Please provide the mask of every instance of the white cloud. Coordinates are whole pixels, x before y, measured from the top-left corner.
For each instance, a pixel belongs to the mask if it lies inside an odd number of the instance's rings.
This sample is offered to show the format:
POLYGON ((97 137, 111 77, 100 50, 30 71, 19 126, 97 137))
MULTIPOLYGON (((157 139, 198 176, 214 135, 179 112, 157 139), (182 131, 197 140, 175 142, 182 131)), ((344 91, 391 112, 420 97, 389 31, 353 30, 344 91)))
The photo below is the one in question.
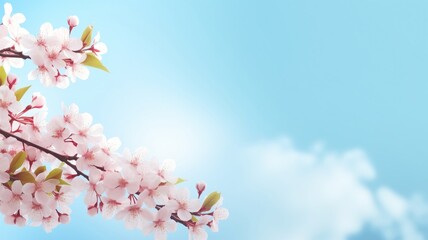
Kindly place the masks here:
POLYGON ((249 166, 251 166, 249 180, 253 189, 257 189, 259 200, 254 215, 258 216, 253 228, 258 230, 258 235, 252 235, 253 239, 292 240, 307 240, 311 239, 324 240, 339 240, 346 239, 360 232, 367 226, 373 229, 386 239, 398 239, 413 240, 424 239, 418 228, 419 219, 426 215, 426 203, 421 199, 404 197, 387 187, 376 188, 372 186, 377 173, 364 152, 358 149, 350 150, 340 153, 328 152, 319 144, 307 151, 301 151, 295 148, 289 139, 284 138, 275 141, 267 142, 251 147, 247 153, 251 161, 249 166), (262 205, 260 199, 264 199, 262 205), (266 209, 260 206, 268 206, 266 209))

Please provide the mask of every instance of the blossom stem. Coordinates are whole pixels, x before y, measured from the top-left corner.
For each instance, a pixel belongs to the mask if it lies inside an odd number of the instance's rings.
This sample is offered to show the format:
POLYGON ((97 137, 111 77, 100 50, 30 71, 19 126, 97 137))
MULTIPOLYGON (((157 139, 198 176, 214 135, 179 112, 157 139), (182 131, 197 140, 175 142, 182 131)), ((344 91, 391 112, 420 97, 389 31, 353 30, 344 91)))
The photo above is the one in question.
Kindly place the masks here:
POLYGON ((78 174, 89 180, 89 179, 88 175, 87 175, 78 169, 77 169, 76 165, 73 164, 68 161, 72 160, 76 160, 78 159, 77 155, 73 156, 62 155, 51 150, 36 144, 20 137, 4 130, 0 128, 0 134, 7 138, 11 137, 26 145, 33 147, 37 149, 53 156, 70 167, 78 174))

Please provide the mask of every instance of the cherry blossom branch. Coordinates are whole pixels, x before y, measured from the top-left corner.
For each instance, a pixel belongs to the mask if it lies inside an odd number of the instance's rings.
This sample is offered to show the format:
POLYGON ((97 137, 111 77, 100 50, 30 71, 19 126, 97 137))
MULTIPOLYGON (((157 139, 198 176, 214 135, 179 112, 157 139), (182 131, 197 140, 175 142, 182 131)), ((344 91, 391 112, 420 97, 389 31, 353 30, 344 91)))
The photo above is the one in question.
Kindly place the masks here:
POLYGON ((72 156, 62 155, 51 150, 36 144, 20 137, 13 134, 2 129, 0 129, 0 134, 6 137, 7 138, 11 137, 14 138, 20 142, 29 146, 33 147, 37 149, 53 156, 70 167, 78 174, 89 180, 89 179, 88 175, 87 175, 79 170, 78 170, 76 166, 69 162, 69 160, 76 160, 78 159, 77 155, 72 156))
MULTIPOLYGON (((71 160, 76 160, 78 159, 77 155, 72 156, 62 155, 58 153, 46 148, 29 141, 13 134, 2 129, 0 129, 0 134, 6 137, 7 138, 11 137, 26 145, 31 146, 37 149, 53 156, 62 162, 66 164, 76 171, 77 174, 82 176, 88 180, 89 180, 89 176, 77 169, 77 167, 69 162, 71 160)), ((184 221, 178 218, 177 214, 172 214, 170 218, 176 222, 181 224, 186 227, 190 226, 189 225, 189 222, 184 221)), ((165 206, 160 205, 156 205, 156 209, 159 210, 165 206)), ((102 168, 97 167, 97 169, 101 170, 102 171, 106 171, 102 168)), ((135 194, 139 195, 141 193, 139 192, 135 194)))
POLYGON ((214 232, 218 231, 218 222, 228 217, 228 210, 221 207, 221 194, 217 192, 209 193, 202 201, 201 196, 205 189, 205 183, 201 182, 196 185, 198 199, 190 197, 188 189, 176 186, 183 180, 172 175, 176 163, 166 160, 162 163, 144 161, 144 151, 138 149, 134 152, 126 151, 122 154, 116 152, 120 146, 120 141, 114 138, 108 139, 103 135, 101 124, 92 124, 92 118, 89 113, 80 113, 77 105, 73 104, 64 110, 64 115, 45 121, 46 115, 44 111, 30 116, 25 114, 32 109, 42 109, 45 105, 45 98, 38 93, 34 93, 30 104, 24 108, 19 102, 29 87, 17 88, 18 78, 9 72, 9 68, 20 68, 28 58, 36 66, 28 75, 29 80, 39 79, 43 85, 65 88, 77 78, 85 80, 89 77, 88 66, 109 72, 101 61, 101 55, 107 52, 107 46, 101 42, 99 32, 94 37, 92 25, 85 28, 79 39, 71 36, 72 29, 77 26, 79 21, 76 16, 70 16, 67 20, 69 29, 62 27, 54 29, 50 23, 43 24, 37 36, 28 33, 19 25, 26 21, 22 14, 11 14, 12 6, 8 3, 4 4, 5 13, 0 24, 0 59, 2 63, 0 67, 0 137, 11 138, 15 141, 4 141, 0 139, 0 156, 2 160, 0 166, 0 191, 23 198, 15 198, 13 202, 5 199, 6 194, 1 194, 0 199, 2 206, 0 213, 5 214, 5 222, 21 226, 31 223, 41 223, 48 233, 57 225, 68 223, 70 211, 63 206, 71 205, 71 200, 81 191, 86 191, 85 202, 89 215, 101 214, 107 219, 114 216, 120 220, 124 220, 127 228, 140 228, 146 234, 155 232, 157 238, 175 230, 176 225, 182 225, 188 228, 190 239, 208 239, 204 228, 209 227, 214 232), (87 180, 86 189, 79 189, 81 184, 70 184, 66 181, 82 175, 87 180), (50 160, 39 153, 47 154, 60 161, 60 165, 48 171, 50 160), (50 143, 34 141, 32 136, 38 132, 41 139, 52 139, 50 143), (69 173, 67 166, 74 170, 69 173), (18 37, 15 33, 24 33, 18 37), (31 166, 38 166, 33 171, 31 166), (29 162, 29 170, 25 163, 29 162), (129 202, 125 200, 128 194, 129 202))
MULTIPOLYGON (((69 166, 74 170, 75 170, 78 175, 82 176, 88 180, 89 180, 89 176, 77 169, 77 167, 69 162, 70 161, 74 161, 78 159, 77 155, 72 156, 62 155, 58 153, 46 148, 29 141, 13 134, 2 129, 0 129, 0 134, 6 137, 7 138, 11 137, 26 145, 33 147, 41 151, 51 155, 69 166)), ((186 227, 189 227, 190 222, 181 220, 176 214, 172 214, 170 218, 176 222, 181 224, 186 227)), ((165 206, 162 205, 156 205, 155 209, 159 210, 165 206)), ((106 170, 103 168, 98 167, 96 168, 104 172, 106 170)), ((192 213, 192 215, 202 216, 201 215, 203 214, 197 213, 192 213)), ((137 192, 136 195, 140 195, 140 192, 137 192)))

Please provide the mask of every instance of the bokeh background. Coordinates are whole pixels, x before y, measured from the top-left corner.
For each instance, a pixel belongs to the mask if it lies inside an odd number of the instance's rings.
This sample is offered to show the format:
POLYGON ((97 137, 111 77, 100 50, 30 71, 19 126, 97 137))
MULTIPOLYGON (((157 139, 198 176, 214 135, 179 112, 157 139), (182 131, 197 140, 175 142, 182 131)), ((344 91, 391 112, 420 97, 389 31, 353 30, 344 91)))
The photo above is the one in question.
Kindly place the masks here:
MULTIPOLYGON (((80 23, 76 33, 82 31, 86 25, 93 24, 110 50, 102 60, 112 73, 92 70, 90 80, 77 82, 66 90, 42 87, 39 82, 33 82, 32 90, 42 92, 47 98, 51 117, 61 112, 61 104, 78 103, 82 112, 92 113, 95 121, 104 124, 106 135, 120 137, 124 146, 133 149, 144 145, 158 159, 173 158, 178 162, 177 175, 187 179, 185 185, 190 187, 202 180, 208 182, 208 191, 221 191, 231 217, 221 224, 219 233, 210 233, 209 239, 334 240, 408 239, 415 240, 428 238, 427 170, 428 166, 428 109, 428 2, 421 0, 356 0, 342 1, 338 0, 184 1, 82 1, 17 1, 11 1, 15 12, 24 12, 28 21, 22 26, 37 34, 40 24, 49 21, 56 27, 65 26, 68 15, 79 15, 80 23)), ((0 225, 0 239, 146 239, 141 232, 126 230, 122 222, 87 216, 80 197, 75 203, 71 223, 57 228, 48 235, 40 228, 0 225)), ((28 84, 26 73, 33 67, 28 63, 24 69, 16 71, 21 78, 21 84, 28 84)), ((181 228, 168 239, 187 239, 186 231, 181 228)))

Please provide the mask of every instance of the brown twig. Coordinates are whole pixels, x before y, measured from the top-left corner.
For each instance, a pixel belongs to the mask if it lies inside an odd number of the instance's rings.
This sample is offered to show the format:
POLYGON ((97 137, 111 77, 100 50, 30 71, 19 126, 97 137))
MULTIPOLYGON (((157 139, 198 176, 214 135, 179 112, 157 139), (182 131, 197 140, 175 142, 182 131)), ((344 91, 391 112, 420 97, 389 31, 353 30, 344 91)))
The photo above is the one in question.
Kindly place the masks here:
POLYGON ((22 52, 14 50, 15 49, 10 48, 0 49, 0 57, 9 58, 20 58, 25 60, 26 59, 30 59, 31 57, 22 53, 22 52))

